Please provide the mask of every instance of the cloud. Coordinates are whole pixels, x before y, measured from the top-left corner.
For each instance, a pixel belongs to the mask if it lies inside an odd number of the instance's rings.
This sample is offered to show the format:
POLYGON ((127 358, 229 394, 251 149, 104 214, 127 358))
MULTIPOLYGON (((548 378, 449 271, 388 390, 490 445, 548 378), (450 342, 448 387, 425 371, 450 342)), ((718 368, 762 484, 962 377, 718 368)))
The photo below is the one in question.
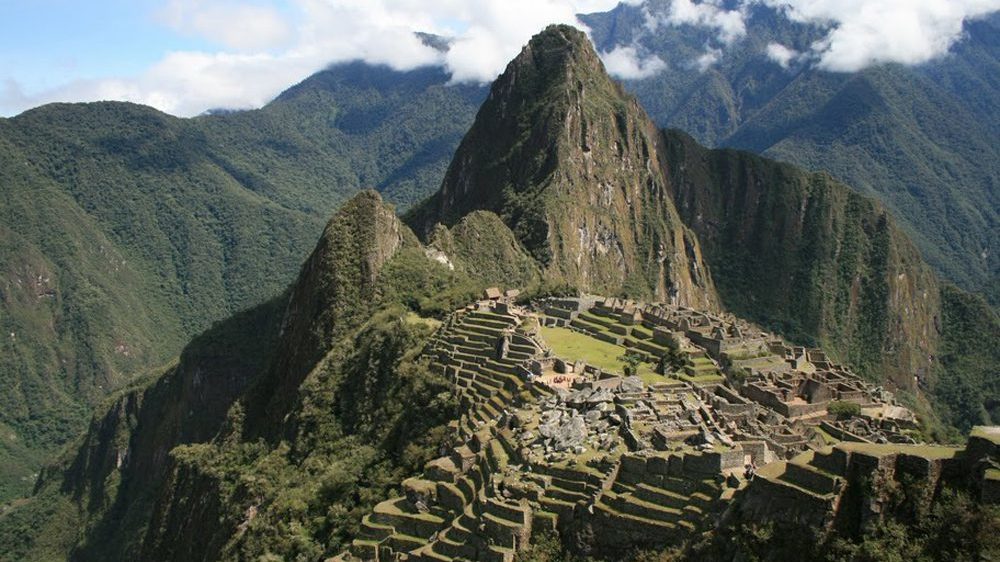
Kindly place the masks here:
POLYGON ((701 73, 709 68, 717 63, 724 52, 720 49, 709 48, 706 52, 699 56, 695 61, 695 65, 701 73))
POLYGON ((664 13, 655 14, 647 11, 647 25, 654 29, 660 25, 669 25, 673 26, 688 25, 710 28, 716 31, 718 40, 727 45, 746 35, 745 12, 742 7, 735 9, 727 9, 723 7, 722 0, 672 0, 664 13))
MULTIPOLYGON (((618 0, 362 0, 285 0, 284 9, 277 9, 279 0, 166 0, 156 14, 157 20, 179 33, 200 37, 218 46, 220 50, 170 52, 140 75, 73 82, 48 91, 26 93, 8 84, 0 89, 0 112, 13 113, 51 101, 121 100, 147 104, 174 115, 191 116, 212 108, 248 108, 261 106, 289 86, 331 64, 358 59, 403 70, 429 65, 443 65, 457 82, 491 82, 534 34, 550 23, 567 23, 583 28, 575 16, 580 13, 610 10, 618 0), (422 43, 414 32, 426 32, 451 37, 450 48, 445 54, 422 43)), ((638 72, 656 67, 656 60, 637 61, 638 72)))
POLYGON ((818 59, 818 67, 830 71, 853 72, 874 64, 892 62, 910 65, 924 63, 946 54, 962 36, 964 21, 1000 10, 1000 0, 763 0, 768 4, 784 11, 792 21, 829 26, 830 30, 825 37, 811 46, 811 51, 818 59))
POLYGON ((778 9, 792 21, 818 26, 826 32, 823 38, 809 46, 805 54, 776 43, 767 46, 766 53, 770 59, 785 67, 798 58, 809 58, 821 69, 838 72, 852 72, 880 63, 922 64, 944 55, 963 37, 963 22, 1000 10, 1000 0, 670 0, 661 5, 645 4, 646 27, 648 32, 654 32, 660 26, 690 25, 715 31, 714 43, 707 45, 710 50, 694 61, 699 68, 714 63, 711 48, 729 46, 747 34, 746 21, 753 5, 765 5, 778 9))
POLYGON ((610 74, 616 77, 629 80, 646 78, 656 74, 666 69, 667 65, 660 57, 653 55, 643 57, 639 55, 635 46, 619 46, 611 51, 600 54, 607 70, 610 74))
POLYGON ((768 58, 779 65, 783 68, 787 69, 792 61, 800 57, 800 53, 796 50, 776 42, 768 43, 765 51, 768 58))
MULTIPOLYGON (((169 52, 139 75, 72 82, 47 91, 26 91, 9 77, 0 77, 0 113, 10 114, 51 101, 121 100, 147 104, 176 115, 190 116, 212 108, 258 108, 286 88, 330 64, 358 59, 402 70, 425 65, 443 65, 456 82, 490 82, 532 36, 549 23, 567 23, 582 27, 575 14, 609 10, 617 4, 617 0, 316 0, 163 0, 156 19, 175 32, 201 38, 215 47, 199 51, 169 52), (422 43, 413 33, 420 31, 450 37, 450 48, 445 54, 422 43)), ((945 54, 962 36, 962 22, 1000 9, 1000 0, 673 0, 654 9, 644 2, 649 34, 659 26, 699 26, 714 32, 703 54, 690 63, 703 70, 715 64, 747 32, 746 19, 754 4, 772 5, 796 22, 818 25, 826 31, 823 39, 810 46, 797 45, 801 53, 776 43, 767 47, 766 56, 784 66, 804 58, 829 71, 851 71, 882 62, 917 64, 945 54)), ((634 41, 601 54, 610 72, 622 78, 644 78, 667 68, 663 59, 643 53, 634 41)))
POLYGON ((231 49, 240 50, 251 50, 275 48, 284 44, 292 37, 292 27, 282 14, 272 6, 240 3, 234 0, 218 1, 194 0, 171 0, 157 14, 159 19, 175 30, 184 33, 198 35, 231 49))

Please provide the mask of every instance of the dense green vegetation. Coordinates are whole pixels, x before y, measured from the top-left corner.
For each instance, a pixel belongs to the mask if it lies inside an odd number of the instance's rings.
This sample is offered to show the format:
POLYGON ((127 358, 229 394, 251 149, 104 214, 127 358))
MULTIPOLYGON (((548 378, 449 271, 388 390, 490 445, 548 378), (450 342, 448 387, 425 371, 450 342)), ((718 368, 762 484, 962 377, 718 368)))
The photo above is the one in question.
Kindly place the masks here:
POLYGON ((833 401, 828 405, 827 410, 830 414, 837 416, 840 419, 845 419, 860 415, 861 411, 860 405, 856 403, 843 401, 833 401))
POLYGON ((360 516, 438 452, 457 409, 447 380, 428 369, 426 359, 417 359, 435 323, 413 319, 440 317, 474 298, 486 286, 475 265, 457 261, 453 269, 427 256, 411 234, 373 191, 354 196, 329 223, 292 289, 282 296, 212 328, 186 347, 178 365, 113 397, 71 454, 47 470, 38 493, 0 518, 0 559, 39 560, 64 557, 66 552, 85 560, 145 558, 163 560, 207 557, 229 559, 312 559, 337 552, 356 530, 360 516), (171 450, 169 463, 161 456, 171 450))
POLYGON ((913 388, 913 376, 930 378, 929 356, 935 348, 937 336, 934 318, 939 314, 938 281, 909 241, 880 206, 822 173, 809 173, 793 166, 736 150, 707 150, 681 131, 667 131, 664 135, 670 181, 680 214, 697 234, 724 307, 744 317, 751 318, 792 339, 808 345, 819 344, 867 377, 890 379, 900 388, 913 388))
MULTIPOLYGON (((76 433, 97 400, 141 371, 163 362, 189 338, 217 320, 276 294, 288 283, 327 214, 360 186, 374 187, 404 209, 434 190, 485 92, 475 86, 446 86, 447 76, 440 69, 426 68, 404 73, 353 62, 316 74, 259 111, 225 112, 183 121, 130 104, 51 105, 0 122, 0 289, 2 344, 0 383, 10 390, 0 400, 0 501, 27 490, 41 460, 76 433)), ((792 23, 760 5, 751 10, 747 37, 725 51, 719 63, 704 73, 679 63, 663 74, 628 84, 660 125, 680 126, 704 142, 748 148, 832 173, 863 192, 881 198, 932 265, 966 288, 982 291, 996 303, 997 248, 996 147, 990 141, 1000 129, 993 106, 998 45, 996 16, 967 24, 967 35, 947 61, 914 68, 883 66, 848 75, 782 69, 762 57, 763 46, 772 40, 800 48, 815 39, 819 30, 792 23)), ((550 250, 537 243, 547 236, 534 192, 516 193, 500 188, 511 201, 506 218, 520 238, 544 263, 550 250)), ((709 32, 684 25, 637 37, 644 46, 670 60, 692 59, 703 52, 709 32)), ((630 42, 645 19, 634 7, 626 6, 585 18, 600 49, 630 42)), ((624 292, 638 296, 650 294, 650 281, 634 271, 624 292)), ((520 170, 528 174, 549 164, 522 159, 520 170)), ((791 322, 783 331, 808 337, 808 328, 791 322)))
MULTIPOLYGON (((291 421, 296 427, 291 438, 274 444, 260 441, 232 443, 238 436, 221 436, 217 443, 185 446, 173 451, 179 465, 172 484, 179 487, 178 496, 203 489, 212 495, 222 524, 210 534, 215 544, 225 545, 209 556, 214 559, 255 559, 264 554, 280 560, 315 560, 338 550, 356 532, 360 517, 408 475, 418 472, 447 436, 445 424, 454 416, 455 406, 447 381, 413 360, 430 332, 430 328, 402 321, 402 309, 385 309, 331 353, 347 355, 344 359, 328 362, 306 381, 291 421), (244 513, 252 507, 259 515, 248 522, 244 513)), ((179 525, 167 516, 154 544, 146 544, 145 551, 155 559, 177 559, 179 549, 202 552, 200 544, 191 544, 189 524, 179 525)), ((229 413, 234 433, 242 424, 240 404, 229 413)))
POLYGON ((907 561, 988 560, 1000 555, 1000 510, 996 506, 982 505, 972 500, 966 492, 947 487, 932 507, 914 510, 901 490, 886 516, 863 529, 833 535, 826 540, 818 540, 813 530, 794 525, 756 524, 746 521, 727 536, 720 536, 713 542, 695 547, 696 556, 707 557, 737 550, 748 560, 759 561, 798 559, 820 560, 827 562, 898 562, 907 561))
POLYGON ((537 283, 541 275, 539 265, 528 253, 511 231, 496 214, 488 211, 476 211, 464 216, 451 230, 439 225, 429 236, 429 245, 453 257, 485 282, 512 288, 525 288, 537 283))
POLYGON ((937 502, 929 508, 916 513, 903 514, 899 503, 892 506, 893 513, 857 533, 836 534, 821 540, 813 529, 796 525, 759 524, 752 522, 737 522, 700 538, 664 551, 626 551, 585 556, 567 551, 556 537, 543 537, 518 559, 524 562, 678 562, 737 559, 752 562, 795 560, 812 560, 826 562, 847 562, 962 561, 991 560, 1000 554, 1000 512, 996 506, 984 506, 975 502, 964 492, 947 487, 937 502))
POLYGON ((968 294, 949 285, 942 288, 942 337, 937 375, 931 387, 939 413, 947 424, 965 434, 975 425, 1000 424, 1000 339, 1000 321, 995 310, 980 297, 968 294))
POLYGON ((644 11, 666 12, 668 1, 653 0, 644 7, 623 5, 609 12, 583 17, 600 51, 635 43, 666 60, 670 68, 646 79, 625 82, 660 126, 683 129, 704 144, 747 149, 811 169, 827 171, 859 191, 883 202, 934 268, 965 289, 986 293, 995 305, 999 301, 1000 248, 1000 202, 996 188, 1000 174, 1000 149, 995 142, 1000 126, 995 100, 1000 96, 1000 14, 965 23, 965 35, 948 56, 921 66, 881 65, 855 73, 829 73, 795 62, 786 70, 765 57, 766 46, 774 41, 804 52, 827 31, 823 28, 793 22, 770 7, 754 3, 747 12, 747 35, 721 50, 719 60, 704 72, 689 62, 697 59, 715 39, 713 29, 688 25, 658 27, 654 33, 647 32, 644 11))
POLYGON ((609 77, 585 34, 571 26, 555 25, 536 35, 494 83, 473 124, 459 146, 440 190, 406 215, 407 223, 428 241, 437 222, 450 226, 468 221, 474 211, 488 211, 498 216, 541 267, 546 280, 576 285, 580 290, 666 299, 671 292, 684 304, 701 308, 714 308, 716 301, 710 278, 704 275, 697 241, 684 227, 672 203, 657 153, 658 131, 637 102, 609 77))
POLYGON ((376 187, 403 208, 437 187, 455 145, 468 126, 482 93, 481 88, 444 86, 448 77, 436 68, 404 72, 352 63, 318 73, 260 110, 178 119, 145 107, 119 103, 46 106, 0 122, 0 334, 0 382, 6 390, 0 397, 0 502, 29 490, 42 460, 81 431, 93 405, 141 371, 162 364, 190 338, 216 321, 268 299, 287 287, 331 211, 362 186, 376 187))
MULTIPOLYGON (((461 125, 439 112, 449 103, 472 104, 480 90, 443 88, 439 71, 415 71, 410 82, 387 70, 353 65, 312 78, 261 111, 179 120, 127 103, 46 107, 0 123, 0 184, 11 197, 0 202, 0 301, 4 306, 0 381, 12 388, 0 411, 2 499, 26 490, 43 454, 65 442, 99 399, 116 388, 82 440, 45 471, 36 495, 0 513, 0 559, 201 559, 315 559, 338 552, 356 529, 359 516, 437 453, 457 412, 447 382, 418 358, 435 322, 491 284, 525 285, 531 294, 566 293, 596 285, 637 296, 666 293, 664 272, 650 267, 662 252, 687 270, 669 280, 714 304, 713 275, 724 305, 803 341, 821 341, 872 377, 890 363, 908 378, 937 350, 940 369, 918 373, 945 407, 944 419, 959 428, 996 419, 997 316, 983 301, 947 287, 939 295, 936 282, 884 210, 829 178, 734 151, 707 151, 675 132, 660 139, 641 113, 605 76, 581 76, 598 87, 598 100, 578 98, 566 84, 526 75, 520 102, 541 121, 505 122, 506 160, 494 160, 496 130, 483 128, 463 153, 482 156, 503 170, 468 200, 437 208, 442 195, 409 217, 414 224, 441 217, 454 226, 426 231, 431 247, 423 247, 374 191, 356 196, 330 221, 292 288, 282 294, 330 207, 367 182, 405 206, 427 190, 455 139, 440 131, 461 125), (622 160, 599 161, 596 172, 559 164, 545 138, 580 162, 594 145, 593 134, 637 148, 622 160), (639 203, 596 204, 603 192, 592 174, 623 169, 646 169, 643 176, 609 175, 624 186, 653 186, 639 203), (616 275, 602 279, 567 276, 576 256, 612 254, 592 269, 616 275), (571 245, 617 215, 633 221, 578 248, 571 245), (150 369, 214 320, 247 309, 201 333, 170 367, 150 369), (588 118, 562 130, 567 107, 588 118), (669 180, 648 162, 654 155, 667 170, 685 170, 669 180), (558 274, 541 280, 538 272, 554 263, 558 274), (594 133, 595 122, 619 136, 594 133), (692 229, 680 223, 674 201, 692 229), (615 248, 629 256, 613 262, 615 248)), ((828 546, 831 559, 917 559, 942 551, 958 559, 988 551, 996 515, 950 495, 937 511, 884 525, 828 546), (946 543, 958 521, 967 526, 961 544, 946 543)), ((746 527, 725 538, 750 553, 781 552, 788 532, 746 527)), ((631 360, 608 348, 599 358, 620 367, 631 360)), ((620 553, 631 559, 683 556, 679 553, 620 553)), ((595 71, 597 57, 585 56, 577 70, 595 71)), ((559 559, 543 542, 532 557, 559 559)), ((694 545, 695 554, 726 546, 694 545)))

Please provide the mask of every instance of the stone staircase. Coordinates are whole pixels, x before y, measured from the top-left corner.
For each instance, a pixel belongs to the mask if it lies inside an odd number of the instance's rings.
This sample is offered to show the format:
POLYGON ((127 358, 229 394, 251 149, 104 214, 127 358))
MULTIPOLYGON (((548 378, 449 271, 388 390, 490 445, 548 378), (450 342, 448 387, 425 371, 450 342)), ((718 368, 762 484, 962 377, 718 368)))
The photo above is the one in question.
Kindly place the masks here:
POLYGON ((481 425, 498 418, 519 392, 527 392, 537 398, 548 394, 549 390, 525 383, 525 364, 541 353, 541 348, 533 339, 515 331, 520 322, 516 316, 486 310, 466 309, 452 314, 438 331, 426 351, 433 359, 431 365, 449 377, 467 412, 460 421, 460 434, 467 438, 481 425))
POLYGON ((689 533, 703 530, 705 523, 711 519, 709 515, 718 512, 723 504, 723 488, 714 479, 680 473, 671 469, 666 457, 656 456, 648 458, 626 455, 610 489, 604 492, 595 505, 595 512, 609 541, 618 541, 624 544, 662 542, 664 537, 676 533, 689 533))

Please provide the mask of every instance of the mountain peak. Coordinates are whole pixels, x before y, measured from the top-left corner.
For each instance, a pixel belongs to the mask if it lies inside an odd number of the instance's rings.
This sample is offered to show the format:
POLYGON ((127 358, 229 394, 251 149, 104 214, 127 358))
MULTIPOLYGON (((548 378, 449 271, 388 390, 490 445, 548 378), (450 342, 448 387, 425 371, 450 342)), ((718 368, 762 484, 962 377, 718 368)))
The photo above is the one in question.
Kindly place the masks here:
POLYGON ((415 237, 398 219, 393 206, 384 202, 379 193, 373 190, 362 190, 345 202, 329 221, 315 249, 303 265, 297 281, 292 287, 282 323, 277 355, 278 359, 258 385, 255 403, 268 409, 266 417, 255 411, 250 417, 259 416, 268 423, 281 420, 296 390, 308 373, 321 359, 335 340, 351 327, 360 324, 371 312, 371 306, 377 299, 377 280, 384 265, 402 248, 417 245, 415 237))
POLYGON ((697 241, 682 223, 672 202, 661 165, 660 133, 636 101, 608 76, 588 38, 580 31, 565 25, 553 25, 533 37, 493 85, 470 130, 459 147, 438 193, 411 212, 406 219, 419 232, 427 236, 438 222, 451 226, 476 209, 496 212, 544 269, 546 278, 563 281, 589 291, 673 298, 680 304, 712 309, 717 305, 713 286, 701 259, 697 241))
POLYGON ((571 26, 562 24, 553 24, 531 38, 518 56, 509 63, 504 75, 509 75, 511 71, 528 66, 545 76, 553 78, 570 77, 569 71, 576 69, 604 74, 604 68, 594 48, 585 33, 571 26))

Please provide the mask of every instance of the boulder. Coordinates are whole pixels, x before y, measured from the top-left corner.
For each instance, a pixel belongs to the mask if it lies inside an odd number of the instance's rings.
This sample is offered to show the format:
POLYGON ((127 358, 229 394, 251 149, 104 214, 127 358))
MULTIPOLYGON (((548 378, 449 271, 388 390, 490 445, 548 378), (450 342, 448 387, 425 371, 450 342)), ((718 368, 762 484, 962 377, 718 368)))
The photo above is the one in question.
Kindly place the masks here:
POLYGON ((572 416, 538 426, 539 432, 544 436, 550 440, 550 446, 553 451, 565 451, 582 444, 587 435, 587 427, 584 418, 579 416, 572 416))
POLYGON ((610 391, 602 388, 595 391, 586 398, 586 403, 591 406, 599 404, 605 404, 613 402, 614 398, 614 394, 610 391))
POLYGON ((637 376, 630 376, 623 379, 621 387, 621 391, 626 393, 635 392, 642 392, 645 386, 642 380, 637 376))

